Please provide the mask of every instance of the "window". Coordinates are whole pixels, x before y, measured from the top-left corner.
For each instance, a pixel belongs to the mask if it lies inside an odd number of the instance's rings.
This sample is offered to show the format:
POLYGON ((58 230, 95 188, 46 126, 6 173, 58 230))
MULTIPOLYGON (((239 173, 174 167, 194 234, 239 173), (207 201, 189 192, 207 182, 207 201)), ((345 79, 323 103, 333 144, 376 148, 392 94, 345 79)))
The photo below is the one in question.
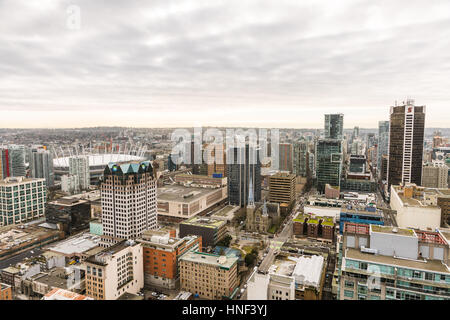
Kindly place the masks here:
POLYGON ((434 281, 435 279, 435 274, 426 272, 425 275, 425 280, 434 281))
POLYGON ((354 294, 354 293, 353 291, 345 290, 344 291, 344 296, 349 298, 353 298, 354 294))

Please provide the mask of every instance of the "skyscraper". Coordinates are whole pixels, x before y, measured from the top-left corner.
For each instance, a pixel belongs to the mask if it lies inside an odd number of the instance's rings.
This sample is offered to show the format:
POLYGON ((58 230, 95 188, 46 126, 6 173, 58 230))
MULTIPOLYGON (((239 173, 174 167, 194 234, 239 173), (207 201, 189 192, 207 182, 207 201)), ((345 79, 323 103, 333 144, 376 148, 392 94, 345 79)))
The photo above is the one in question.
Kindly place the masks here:
POLYGON ((248 202, 249 188, 249 182, 250 178, 252 181, 254 201, 257 202, 261 201, 261 165, 258 153, 260 152, 247 144, 245 147, 232 147, 227 150, 227 170, 228 192, 229 203, 233 205, 238 205, 242 207, 246 206, 248 202))
POLYGON ((69 160, 69 175, 73 175, 78 176, 78 179, 79 185, 77 189, 81 190, 85 190, 89 188, 90 184, 89 158, 86 156, 77 156, 75 157, 70 157, 69 160))
POLYGON ((1 162, 2 178, 11 177, 17 177, 26 176, 25 155, 25 147, 21 145, 11 145, 7 147, 0 150, 1 162))
POLYGON ((327 139, 339 139, 339 140, 343 139, 343 114, 325 114, 325 134, 324 138, 327 139))
POLYGON ((408 99, 403 105, 397 106, 392 106, 390 110, 389 156, 388 167, 388 184, 389 192, 391 185, 410 182, 420 185, 422 176, 422 166, 424 135, 425 117, 425 106, 414 106, 414 100, 408 99))
POLYGON ((341 140, 333 139, 319 139, 316 145, 315 158, 316 156, 316 165, 317 187, 318 191, 323 193, 325 188, 326 183, 332 185, 330 186, 339 187, 340 185, 340 180, 342 169, 342 144, 341 140))
POLYGON ((102 246, 108 246, 114 244, 124 239, 135 239, 141 236, 143 231, 157 228, 156 185, 156 180, 152 166, 149 161, 141 162, 110 163, 105 167, 103 180, 101 184, 102 221, 103 227, 102 246))
POLYGON ((378 177, 381 177, 382 155, 388 155, 389 149, 388 151, 389 139, 389 121, 379 121, 378 141, 377 154, 377 173, 378 177))
POLYGON ((300 176, 305 177, 309 176, 309 160, 308 143, 305 141, 301 141, 298 143, 294 144, 294 165, 293 172, 296 176, 300 176))
POLYGON ((33 178, 45 178, 45 180, 47 187, 54 185, 53 159, 52 155, 49 151, 42 149, 32 150, 30 160, 31 174, 33 178))

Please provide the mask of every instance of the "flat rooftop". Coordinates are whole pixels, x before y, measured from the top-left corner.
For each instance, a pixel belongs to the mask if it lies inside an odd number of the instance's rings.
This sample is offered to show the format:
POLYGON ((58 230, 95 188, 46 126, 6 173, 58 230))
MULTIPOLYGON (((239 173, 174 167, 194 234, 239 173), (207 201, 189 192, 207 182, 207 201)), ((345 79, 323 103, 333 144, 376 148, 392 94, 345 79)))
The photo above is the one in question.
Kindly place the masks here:
POLYGON ((390 226, 382 226, 370 224, 372 225, 370 225, 372 232, 377 232, 382 233, 399 235, 406 236, 416 237, 416 236, 415 232, 411 229, 407 229, 394 227, 390 226))
POLYGON ((44 300, 93 300, 93 299, 83 295, 75 293, 71 291, 66 290, 59 288, 55 288, 49 292, 44 296, 44 300))
POLYGON ((190 219, 180 223, 180 224, 197 226, 213 228, 218 228, 225 224, 226 224, 226 222, 222 220, 212 219, 214 218, 200 217, 194 217, 190 219))
POLYGON ((47 250, 60 253, 66 255, 72 255, 85 253, 85 252, 98 246, 100 241, 100 237, 96 235, 93 235, 89 233, 82 233, 59 242, 53 245, 48 247, 47 250))
POLYGON ((58 234, 60 232, 55 230, 51 230, 34 225, 16 225, 12 226, 8 226, 0 228, 0 250, 9 250, 21 245, 25 245, 27 243, 31 243, 37 241, 37 240, 46 238, 52 235, 58 234))
POLYGON ((224 217, 229 215, 232 211, 237 211, 235 210, 239 209, 239 206, 235 206, 229 205, 226 206, 215 212, 214 211, 212 215, 217 216, 222 216, 224 217))
POLYGON ((174 202, 189 203, 200 199, 212 193, 217 191, 219 189, 202 188, 190 187, 186 187, 179 185, 167 185, 157 189, 157 200, 160 201, 174 202))
POLYGON ((188 252, 183 255, 180 259, 182 261, 186 261, 198 263, 202 263, 222 268, 229 270, 233 265, 237 263, 238 259, 237 257, 228 256, 222 256, 214 254, 203 253, 199 252, 188 252))
POLYGON ((446 197, 450 196, 450 188, 440 188, 442 189, 434 188, 429 188, 418 186, 411 184, 404 187, 396 185, 397 186, 392 186, 393 188, 404 205, 410 206, 423 207, 437 208, 437 205, 431 204, 430 201, 427 201, 427 198, 431 198, 446 197), (405 189, 409 189, 407 188, 412 188, 412 197, 405 197, 405 189))
POLYGON ((345 254, 346 258, 358 260, 371 262, 379 264, 383 264, 419 270, 430 271, 449 274, 450 270, 439 260, 425 260, 421 261, 417 260, 409 260, 391 257, 392 256, 376 255, 362 252, 358 249, 348 248, 345 254))

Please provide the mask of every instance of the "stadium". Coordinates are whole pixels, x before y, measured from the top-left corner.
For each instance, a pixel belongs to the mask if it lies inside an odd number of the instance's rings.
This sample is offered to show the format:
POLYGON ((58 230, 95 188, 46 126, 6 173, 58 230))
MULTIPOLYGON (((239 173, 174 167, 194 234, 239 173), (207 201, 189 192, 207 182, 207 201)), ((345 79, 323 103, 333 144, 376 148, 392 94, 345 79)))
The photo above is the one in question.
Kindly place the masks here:
MULTIPOLYGON (((111 162, 117 162, 134 161, 132 160, 141 161, 146 160, 146 158, 142 156, 138 155, 123 154, 117 153, 107 153, 103 154, 85 154, 79 156, 84 156, 88 157, 89 161, 89 167, 91 183, 95 183, 103 174, 106 165, 111 162)), ((58 181, 62 175, 69 174, 69 157, 59 157, 53 159, 53 162, 55 177, 58 181)))

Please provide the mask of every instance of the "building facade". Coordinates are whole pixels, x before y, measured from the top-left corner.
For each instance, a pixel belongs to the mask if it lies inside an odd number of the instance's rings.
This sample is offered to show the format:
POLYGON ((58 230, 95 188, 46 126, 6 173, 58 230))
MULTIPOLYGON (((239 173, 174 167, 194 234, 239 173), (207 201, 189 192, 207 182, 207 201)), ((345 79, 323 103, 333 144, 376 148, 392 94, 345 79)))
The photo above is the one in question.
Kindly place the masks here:
POLYGON ((42 149, 38 149, 36 150, 32 150, 30 159, 31 175, 34 178, 44 178, 48 187, 53 186, 54 184, 53 158, 50 152, 46 150, 42 149))
POLYGON ((153 169, 149 161, 141 162, 111 163, 104 169, 104 176, 101 186, 102 218, 103 230, 102 240, 103 245, 113 244, 120 240, 127 239, 134 239, 139 238, 144 230, 153 229, 157 229, 157 217, 156 180, 154 176, 153 169))
POLYGON ((339 187, 340 186, 342 167, 343 156, 342 151, 342 143, 340 140, 330 139, 322 139, 317 142, 315 155, 316 157, 316 167, 317 187, 318 191, 323 193, 325 188, 326 183, 332 185, 330 186, 339 187))
POLYGON ((420 186, 422 178, 422 165, 424 138, 425 116, 425 106, 414 106, 414 100, 408 100, 403 105, 391 107, 390 114, 389 143, 388 182, 388 189, 392 185, 398 185, 401 183, 414 183, 420 186))
POLYGON ((325 123, 324 127, 325 129, 324 138, 327 139, 335 139, 342 140, 343 138, 343 119, 344 115, 342 114, 325 114, 325 123))
POLYGON ((45 205, 47 198, 47 191, 45 185, 45 179, 33 179, 21 177, 10 177, 0 181, 0 225, 4 226, 22 223, 42 217, 45 215, 45 205))
POLYGON ((89 161, 89 157, 85 156, 78 156, 74 157, 69 157, 69 175, 73 175, 78 177, 78 182, 79 184, 77 190, 87 190, 90 185, 90 176, 89 161))

